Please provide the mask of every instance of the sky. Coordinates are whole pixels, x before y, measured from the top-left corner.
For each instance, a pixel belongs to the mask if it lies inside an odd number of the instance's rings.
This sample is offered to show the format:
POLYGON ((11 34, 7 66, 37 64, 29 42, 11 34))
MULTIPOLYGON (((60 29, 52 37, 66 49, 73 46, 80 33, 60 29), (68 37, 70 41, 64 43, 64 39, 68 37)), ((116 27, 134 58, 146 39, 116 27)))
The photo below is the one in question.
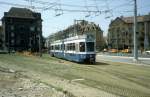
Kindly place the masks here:
MULTIPOLYGON (((94 22, 96 24, 100 26, 104 33, 104 36, 106 36, 108 31, 109 25, 111 21, 112 19, 113 21, 116 17, 125 16, 133 16, 133 14, 134 0, 32 0, 34 2, 29 2, 30 0, 0 0, 0 18, 2 18, 4 16, 4 12, 8 12, 11 7, 18 7, 25 8, 23 7, 30 8, 31 5, 35 7, 34 9, 31 9, 32 11, 39 12, 41 13, 43 22, 42 21, 42 26, 43 36, 46 37, 52 34, 52 33, 56 33, 58 31, 66 29, 68 27, 74 23, 74 20, 86 20, 90 22, 94 22), (101 13, 93 12, 88 12, 92 10, 93 11, 101 11, 101 13), (61 14, 60 16, 56 16, 57 14, 61 14), (43 9, 43 8, 48 8, 44 10, 43 9), (63 9, 61 10, 56 10, 58 9, 63 9), (88 15, 90 17, 85 17, 88 15), (68 11, 63 11, 63 10, 67 10, 68 11), (81 12, 81 11, 85 11, 86 12, 81 12), (11 5, 7 4, 10 3, 11 5)), ((150 13, 150 0, 137 0, 138 14, 139 15, 145 15, 150 13)), ((0 24, 1 26, 1 22, 0 24)))

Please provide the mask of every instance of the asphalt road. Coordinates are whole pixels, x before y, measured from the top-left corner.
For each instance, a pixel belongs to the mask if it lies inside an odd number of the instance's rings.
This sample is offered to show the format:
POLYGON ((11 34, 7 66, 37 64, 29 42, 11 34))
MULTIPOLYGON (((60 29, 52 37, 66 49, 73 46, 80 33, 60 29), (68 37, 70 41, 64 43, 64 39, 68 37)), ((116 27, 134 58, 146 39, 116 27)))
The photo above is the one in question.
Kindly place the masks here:
POLYGON ((139 56, 138 61, 134 61, 133 58, 134 57, 117 56, 112 56, 101 54, 97 54, 96 59, 97 62, 106 61, 116 62, 125 63, 134 64, 138 65, 136 64, 141 65, 150 65, 150 58, 144 58, 140 57, 139 56))

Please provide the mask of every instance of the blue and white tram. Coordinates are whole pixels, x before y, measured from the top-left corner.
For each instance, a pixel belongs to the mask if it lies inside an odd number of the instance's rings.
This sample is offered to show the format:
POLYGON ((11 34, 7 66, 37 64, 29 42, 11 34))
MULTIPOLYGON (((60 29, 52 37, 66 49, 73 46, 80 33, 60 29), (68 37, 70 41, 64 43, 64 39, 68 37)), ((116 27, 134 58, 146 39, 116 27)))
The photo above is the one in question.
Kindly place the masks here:
POLYGON ((84 63, 90 62, 91 63, 95 63, 95 55, 96 57, 95 49, 96 45, 95 47, 95 39, 93 35, 91 34, 87 34, 85 35, 80 35, 68 38, 62 40, 58 40, 51 43, 50 46, 50 55, 53 56, 60 58, 63 58, 68 60, 77 62, 84 63))

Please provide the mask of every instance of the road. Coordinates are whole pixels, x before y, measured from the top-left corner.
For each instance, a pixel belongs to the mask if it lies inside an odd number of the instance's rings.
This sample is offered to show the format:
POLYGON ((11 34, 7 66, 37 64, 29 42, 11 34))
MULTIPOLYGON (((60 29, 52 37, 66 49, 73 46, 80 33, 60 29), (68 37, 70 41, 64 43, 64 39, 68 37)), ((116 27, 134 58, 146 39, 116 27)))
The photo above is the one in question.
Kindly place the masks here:
POLYGON ((119 56, 113 56, 101 54, 97 54, 96 59, 98 62, 102 61, 106 61, 117 62, 126 63, 133 64, 146 65, 150 65, 150 58, 145 58, 139 57, 139 60, 137 62, 133 61, 133 57, 119 56))

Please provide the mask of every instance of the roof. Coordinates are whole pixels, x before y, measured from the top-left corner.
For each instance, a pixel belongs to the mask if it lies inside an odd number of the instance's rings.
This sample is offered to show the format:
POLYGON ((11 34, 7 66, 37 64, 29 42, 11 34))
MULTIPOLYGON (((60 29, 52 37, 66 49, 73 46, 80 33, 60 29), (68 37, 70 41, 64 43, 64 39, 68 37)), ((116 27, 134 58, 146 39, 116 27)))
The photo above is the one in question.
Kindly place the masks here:
MULTIPOLYGON (((141 22, 150 21, 150 15, 145 15, 141 16, 137 16, 137 22, 141 22)), ((121 17, 121 19, 127 23, 133 23, 134 21, 134 17, 121 17)))
POLYGON ((126 23, 122 18, 118 17, 114 20, 111 20, 111 23, 108 25, 111 26, 115 24, 116 26, 116 22, 118 24, 119 23, 120 25, 120 22, 125 23, 126 23))
POLYGON ((20 8, 12 7, 7 13, 6 11, 5 17, 11 17, 24 18, 36 18, 34 16, 34 12, 33 12, 30 10, 26 8, 20 8))

